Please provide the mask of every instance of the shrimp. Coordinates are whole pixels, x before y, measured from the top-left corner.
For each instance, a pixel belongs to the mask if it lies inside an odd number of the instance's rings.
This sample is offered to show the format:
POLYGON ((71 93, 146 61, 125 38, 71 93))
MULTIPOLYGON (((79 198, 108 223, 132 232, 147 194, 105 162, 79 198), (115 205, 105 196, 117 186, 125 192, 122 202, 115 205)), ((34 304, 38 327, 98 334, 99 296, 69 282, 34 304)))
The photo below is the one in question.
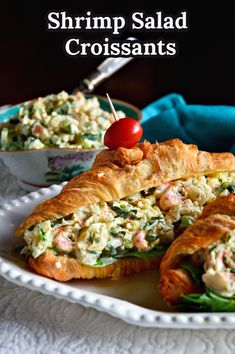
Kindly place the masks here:
POLYGON ((177 191, 172 188, 174 187, 169 187, 164 193, 161 197, 159 202, 160 206, 160 208, 164 211, 166 211, 172 207, 173 207, 177 205, 182 202, 182 198, 177 192, 177 191))
POLYGON ((68 253, 72 251, 74 247, 74 245, 71 239, 68 237, 68 233, 64 227, 61 227, 57 229, 55 233, 54 244, 60 251, 68 252, 68 253))
POLYGON ((219 292, 229 293, 234 292, 234 274, 230 272, 233 267, 233 263, 229 265, 232 258, 232 254, 231 250, 220 246, 220 250, 212 251, 207 257, 206 261, 204 265, 205 272, 202 278, 207 287, 219 292), (232 268, 229 267, 232 266, 232 268))
POLYGON ((146 232, 142 230, 139 230, 135 233, 137 234, 133 237, 133 241, 136 247, 139 251, 147 251, 149 247, 148 248, 148 244, 146 240, 145 241, 146 232))
POLYGON ((49 133, 47 129, 43 127, 40 123, 37 123, 33 126, 32 130, 32 134, 36 137, 42 140, 43 141, 44 141, 49 137, 49 133))
POLYGON ((40 137, 43 133, 43 128, 41 124, 36 123, 33 127, 32 130, 32 134, 37 137, 40 137))

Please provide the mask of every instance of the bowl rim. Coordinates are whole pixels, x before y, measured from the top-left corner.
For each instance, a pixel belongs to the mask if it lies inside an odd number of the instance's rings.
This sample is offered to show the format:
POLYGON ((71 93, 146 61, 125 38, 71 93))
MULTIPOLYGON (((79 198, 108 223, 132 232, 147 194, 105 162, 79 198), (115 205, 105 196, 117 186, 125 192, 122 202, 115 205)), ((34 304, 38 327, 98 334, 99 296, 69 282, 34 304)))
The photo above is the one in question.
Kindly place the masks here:
MULTIPOLYGON (((98 148, 79 148, 73 147, 69 148, 69 147, 65 148, 55 147, 51 147, 36 149, 13 150, 1 150, 0 148, 0 154, 3 153, 17 153, 32 152, 53 151, 51 150, 61 151, 65 150, 66 151, 73 151, 71 152, 77 151, 86 152, 103 150, 107 147, 103 145, 104 146, 102 146, 98 148)), ((129 107, 135 111, 136 111, 138 118, 137 116, 137 121, 140 123, 143 117, 142 111, 136 106, 130 103, 120 99, 112 98, 112 102, 124 105, 129 107)), ((109 101, 108 100, 105 96, 101 95, 91 94, 87 93, 84 93, 84 96, 96 97, 102 99, 103 99, 107 102, 109 101)), ((32 101, 33 99, 31 100, 22 102, 7 108, 5 110, 16 107, 25 103, 28 102, 32 101)), ((74 96, 76 95, 71 95, 74 96)))

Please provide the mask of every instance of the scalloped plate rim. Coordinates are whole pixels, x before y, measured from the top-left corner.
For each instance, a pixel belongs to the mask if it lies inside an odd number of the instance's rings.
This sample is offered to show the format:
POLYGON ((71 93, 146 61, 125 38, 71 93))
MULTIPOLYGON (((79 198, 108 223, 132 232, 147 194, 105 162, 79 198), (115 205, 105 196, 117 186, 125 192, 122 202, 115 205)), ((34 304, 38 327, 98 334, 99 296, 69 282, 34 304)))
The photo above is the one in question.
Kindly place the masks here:
MULTIPOLYGON (((58 282, 33 273, 27 273, 12 261, 3 257, 0 254, 0 275, 9 281, 16 284, 30 289, 39 291, 44 294, 49 295, 88 307, 92 308, 105 313, 122 320, 130 324, 146 327, 165 328, 189 328, 193 329, 208 328, 235 328, 235 313, 208 313, 174 312, 158 311, 145 308, 127 301, 112 297, 107 295, 96 293, 81 289, 73 288, 63 283, 58 282)), ((30 204, 30 200, 37 199, 44 196, 48 197, 56 191, 59 191, 66 182, 59 185, 53 185, 47 188, 43 188, 26 195, 4 203, 0 207, 0 219, 10 210, 19 207, 19 204, 30 204)))

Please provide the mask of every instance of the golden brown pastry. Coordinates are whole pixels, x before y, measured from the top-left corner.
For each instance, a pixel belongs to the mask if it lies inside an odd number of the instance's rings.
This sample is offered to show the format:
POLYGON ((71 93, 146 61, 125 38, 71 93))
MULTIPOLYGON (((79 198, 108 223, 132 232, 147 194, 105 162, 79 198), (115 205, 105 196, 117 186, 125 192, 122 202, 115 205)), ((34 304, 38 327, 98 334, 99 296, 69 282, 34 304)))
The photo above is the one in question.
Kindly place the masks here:
POLYGON ((180 304, 200 310, 221 311, 235 311, 235 221, 235 195, 232 194, 220 197, 205 207, 200 217, 182 234, 174 241, 167 251, 161 262, 160 269, 161 276, 159 285, 161 294, 165 300, 172 304, 180 304))
POLYGON ((24 237, 27 245, 22 252, 29 256, 29 265, 41 274, 62 280, 68 280, 72 278, 85 278, 113 276, 156 267, 160 256, 177 235, 190 225, 201 212, 203 207, 221 194, 233 192, 230 186, 235 180, 235 157, 229 153, 211 153, 199 151, 195 145, 186 145, 176 138, 159 144, 142 143, 131 149, 119 148, 115 150, 105 150, 98 155, 91 170, 80 175, 68 182, 59 195, 40 204, 23 222, 16 231, 16 235, 24 237))
POLYGON ((35 259, 32 257, 29 258, 29 263, 30 267, 40 274, 61 281, 66 281, 73 278, 78 279, 107 278, 110 277, 115 280, 120 278, 123 275, 127 275, 153 269, 158 267, 160 263, 160 257, 151 257, 148 259, 143 259, 131 257, 120 259, 116 262, 102 267, 93 267, 82 264, 75 259, 64 255, 54 255, 53 252, 46 251, 43 255, 35 259))

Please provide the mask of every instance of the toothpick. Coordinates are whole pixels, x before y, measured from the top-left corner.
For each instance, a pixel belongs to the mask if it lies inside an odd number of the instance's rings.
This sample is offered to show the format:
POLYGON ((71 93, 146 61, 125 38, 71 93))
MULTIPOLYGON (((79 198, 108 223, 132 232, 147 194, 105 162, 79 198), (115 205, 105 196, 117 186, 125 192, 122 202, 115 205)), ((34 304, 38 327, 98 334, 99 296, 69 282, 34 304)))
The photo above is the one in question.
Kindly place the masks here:
POLYGON ((116 111, 110 98, 107 92, 106 95, 108 99, 109 104, 115 120, 118 121, 118 117, 116 111))

